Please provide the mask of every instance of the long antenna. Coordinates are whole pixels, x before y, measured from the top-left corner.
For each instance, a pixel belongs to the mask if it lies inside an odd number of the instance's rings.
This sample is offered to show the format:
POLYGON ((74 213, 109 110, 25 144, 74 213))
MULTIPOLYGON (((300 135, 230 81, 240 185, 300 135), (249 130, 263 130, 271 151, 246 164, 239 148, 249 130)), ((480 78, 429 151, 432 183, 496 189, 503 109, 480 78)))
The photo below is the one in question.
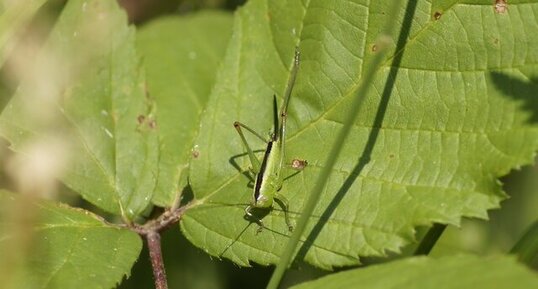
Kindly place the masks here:
POLYGON ((292 91, 298 71, 300 59, 300 54, 299 49, 297 46, 295 50, 294 61, 293 66, 290 75, 290 79, 289 77, 284 97, 284 101, 281 108, 280 113, 281 115, 287 113, 287 110, 292 91))
POLYGON ((280 124, 278 136, 279 138, 283 136, 285 132, 285 127, 287 115, 288 106, 291 96, 291 95, 295 82, 299 66, 300 58, 300 54, 299 49, 300 48, 296 47, 295 52, 293 66, 289 77, 284 96, 284 101, 281 107, 280 112, 281 123, 280 124))

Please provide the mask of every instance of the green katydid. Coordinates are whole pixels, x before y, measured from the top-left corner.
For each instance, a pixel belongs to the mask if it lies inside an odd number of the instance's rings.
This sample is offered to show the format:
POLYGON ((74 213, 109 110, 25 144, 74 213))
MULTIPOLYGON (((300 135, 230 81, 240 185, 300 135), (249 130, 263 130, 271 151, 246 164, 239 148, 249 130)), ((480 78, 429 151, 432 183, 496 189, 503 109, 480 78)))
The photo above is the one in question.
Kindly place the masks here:
MULTIPOLYGON (((288 211, 288 201, 279 191, 281 188, 284 180, 282 170, 285 160, 286 123, 288 106, 291 96, 299 65, 300 52, 296 48, 293 65, 284 95, 284 99, 280 109, 279 115, 275 115, 275 126, 274 131, 271 135, 269 140, 267 140, 252 129, 238 121, 234 122, 234 126, 241 137, 242 142, 246 149, 251 163, 251 171, 255 180, 254 185, 253 198, 250 204, 245 209, 246 215, 251 218, 256 218, 254 210, 270 210, 275 200, 283 210, 286 223, 290 231, 294 228, 289 220, 288 211), (253 151, 248 144, 241 128, 244 128, 258 138, 267 143, 267 146, 261 163, 254 155, 253 151)), ((295 160, 302 165, 291 165, 296 169, 302 169, 308 163, 303 160, 295 160)), ((263 227, 261 220, 257 219, 260 229, 263 227)))

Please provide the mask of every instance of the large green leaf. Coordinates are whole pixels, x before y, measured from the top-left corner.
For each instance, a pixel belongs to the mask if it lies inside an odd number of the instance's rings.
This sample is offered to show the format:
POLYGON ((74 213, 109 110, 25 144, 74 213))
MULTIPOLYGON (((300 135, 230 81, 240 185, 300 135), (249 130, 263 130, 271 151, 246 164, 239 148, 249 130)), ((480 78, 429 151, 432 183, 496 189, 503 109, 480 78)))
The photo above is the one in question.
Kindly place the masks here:
POLYGON ((230 13, 214 12, 208 11, 182 17, 169 17, 161 18, 141 28, 137 34, 137 41, 139 50, 143 56, 146 69, 148 89, 158 108, 160 153, 158 183, 153 199, 153 203, 163 206, 170 206, 186 184, 187 179, 188 165, 191 155, 196 153, 193 142, 200 123, 200 115, 205 106, 212 86, 214 82, 218 65, 222 59, 231 33, 232 17, 230 13))
POLYGON ((84 210, 76 209, 46 201, 31 201, 8 192, 0 191, 0 265, 0 277, 3 288, 111 288, 121 281, 124 276, 128 275, 141 250, 142 242, 136 233, 108 225, 100 218, 84 210))
POLYGON ((513 257, 500 256, 483 258, 467 255, 462 255, 435 259, 424 257, 417 257, 365 268, 357 269, 335 274, 313 281, 291 287, 295 289, 308 289, 321 288, 325 289, 340 288, 423 288, 441 288, 445 289, 454 288, 467 288, 472 289, 489 288, 536 288, 538 284, 538 276, 533 272, 521 264, 517 263, 513 257))
MULTIPOLYGON (((244 208, 251 198, 252 189, 245 174, 249 165, 239 138, 232 126, 233 121, 240 120, 261 133, 270 131, 273 121, 272 96, 282 97, 291 66, 295 46, 299 46, 303 58, 289 110, 287 153, 288 162, 295 158, 304 158, 310 163, 304 171, 285 180, 281 191, 289 200, 292 217, 296 218, 327 156, 333 137, 338 130, 364 70, 363 63, 377 51, 374 44, 384 22, 391 21, 401 22, 401 35, 379 71, 354 127, 303 238, 298 258, 324 268, 357 264, 360 256, 379 256, 414 241, 414 227, 438 222, 457 225, 462 217, 487 218, 487 210, 498 206, 505 197, 497 178, 515 167, 531 162, 538 145, 538 131, 531 118, 533 111, 520 109, 520 98, 531 99, 531 89, 516 90, 497 81, 495 75, 503 75, 527 83, 538 67, 538 25, 533 17, 538 11, 538 3, 510 3, 509 13, 496 14, 490 0, 461 4, 451 1, 412 1, 397 15, 387 15, 387 1, 274 1, 252 0, 236 14, 232 38, 210 99, 197 142, 200 156, 191 162, 191 179, 196 201, 181 221, 182 231, 195 244, 213 255, 228 258, 241 265, 248 265, 250 261, 266 264, 276 263, 289 236, 282 212, 276 209, 263 219, 267 229, 256 235, 257 227, 244 219, 244 208)), ((263 150, 266 146, 255 138, 249 138, 255 149, 263 150)), ((285 169, 286 174, 292 175, 293 171, 285 169)))
POLYGON ((114 0, 89 1, 75 0, 67 3, 45 47, 36 61, 34 69, 22 83, 17 92, 0 117, 0 133, 10 141, 13 149, 22 153, 31 144, 57 137, 67 141, 71 160, 62 179, 68 186, 99 207, 130 219, 138 215, 150 204, 157 177, 158 146, 153 101, 145 95, 144 78, 135 49, 135 30, 127 25, 127 17, 114 0))

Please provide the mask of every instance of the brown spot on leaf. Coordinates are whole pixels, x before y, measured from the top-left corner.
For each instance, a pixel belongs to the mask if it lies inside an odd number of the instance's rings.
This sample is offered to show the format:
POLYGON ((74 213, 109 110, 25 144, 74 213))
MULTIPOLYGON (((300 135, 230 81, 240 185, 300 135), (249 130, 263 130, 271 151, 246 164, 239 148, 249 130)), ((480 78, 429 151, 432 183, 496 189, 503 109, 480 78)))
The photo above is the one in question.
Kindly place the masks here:
POLYGON ((293 159, 291 165, 293 169, 300 170, 304 169, 308 164, 309 163, 305 160, 299 159, 293 159))
POLYGON ((506 0, 496 0, 494 5, 494 9, 495 13, 500 14, 506 13, 508 10, 508 5, 506 0))
POLYGON ((155 119, 150 119, 148 122, 149 129, 150 128, 152 129, 156 128, 157 125, 155 119))
POLYGON ((149 116, 150 117, 140 114, 142 115, 138 115, 137 119, 138 125, 138 129, 145 130, 148 128, 151 129, 155 129, 157 125, 156 121, 153 117, 149 116))
POLYGON ((439 20, 441 18, 442 14, 441 12, 437 11, 433 14, 433 19, 435 20, 439 20))
POLYGON ((195 159, 199 157, 200 153, 198 150, 192 150, 192 157, 195 158, 195 159))
POLYGON ((372 46, 371 51, 374 52, 376 52, 378 49, 377 45, 375 44, 373 45, 372 46))
POLYGON ((143 115, 139 115, 137 118, 138 123, 139 125, 143 123, 145 120, 145 116, 143 115))

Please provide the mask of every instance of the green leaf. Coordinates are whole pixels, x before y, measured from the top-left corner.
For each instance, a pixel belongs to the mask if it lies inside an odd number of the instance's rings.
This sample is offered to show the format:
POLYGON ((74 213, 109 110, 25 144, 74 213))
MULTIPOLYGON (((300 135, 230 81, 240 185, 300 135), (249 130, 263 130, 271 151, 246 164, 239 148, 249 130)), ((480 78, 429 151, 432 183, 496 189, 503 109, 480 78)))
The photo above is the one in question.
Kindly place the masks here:
POLYGON ((167 17, 161 18, 141 28, 137 34, 137 42, 139 50, 143 56, 146 70, 148 89, 158 108, 160 153, 158 181, 156 191, 153 197, 153 203, 162 206, 171 206, 180 192, 187 183, 188 166, 191 155, 196 155, 196 148, 193 148, 200 121, 200 115, 206 104, 210 91, 215 79, 217 68, 223 57, 226 45, 230 37, 232 21, 231 14, 227 13, 206 11, 183 17, 167 17))
POLYGON ((524 266, 516 262, 514 258, 505 256, 485 257, 479 257, 468 255, 460 255, 435 259, 424 257, 418 257, 352 270, 331 275, 314 281, 307 282, 291 288, 296 289, 307 289, 322 288, 326 289, 339 288, 355 288, 359 286, 363 288, 440 288, 444 289, 455 288, 462 289, 467 288, 471 289, 488 288, 536 288, 538 284, 538 276, 524 266))
POLYGON ((145 93, 144 75, 140 70, 140 65, 135 48, 135 32, 133 27, 128 27, 126 14, 120 9, 115 1, 100 0, 91 2, 76 0, 67 3, 45 47, 36 61, 34 69, 22 83, 17 92, 0 117, 0 134, 7 138, 15 151, 24 152, 32 144, 57 138, 66 143, 66 152, 71 162, 65 168, 65 173, 61 178, 69 187, 100 208, 130 219, 142 213, 150 203, 157 178, 158 141, 154 123, 154 103, 145 93))
MULTIPOLYGON (((484 1, 473 5, 439 2, 432 8, 428 2, 412 1, 398 16, 386 15, 387 3, 362 1, 272 1, 252 0, 236 13, 232 38, 209 101, 198 139, 199 158, 192 160, 190 178, 196 201, 181 221, 182 231, 195 244, 210 254, 227 258, 245 267, 251 261, 263 264, 275 264, 289 236, 282 212, 276 208, 263 219, 266 229, 257 235, 257 226, 245 220, 244 208, 251 199, 252 189, 246 176, 249 163, 232 123, 237 119, 263 134, 270 131, 273 121, 272 97, 275 93, 280 102, 288 78, 295 45, 299 46, 302 59, 288 114, 287 162, 297 158, 309 160, 307 168, 295 176, 292 170, 284 169, 285 175, 293 175, 285 181, 281 191, 289 201, 292 218, 296 218, 326 158, 335 133, 342 125, 342 119, 362 77, 363 65, 376 51, 374 44, 383 23, 389 19, 402 24, 403 34, 379 71, 351 134, 308 227, 298 257, 322 268, 359 264, 359 256, 382 256, 415 240, 414 227, 434 222, 458 225, 462 217, 487 218, 487 209, 497 208, 505 197, 497 178, 512 169, 531 162, 538 145, 538 129, 531 119, 533 111, 521 109, 519 100, 500 88, 493 74, 508 75, 526 83, 537 72, 538 50, 537 23, 533 20, 538 8, 536 3, 510 4, 509 14, 495 14, 491 1, 484 1)), ((532 98, 532 89, 517 91, 518 97, 526 100, 532 98)), ((266 146, 255 138, 249 138, 253 147, 262 151, 266 146)))
POLYGON ((106 224, 101 218, 84 210, 71 208, 67 206, 46 201, 29 200, 16 194, 0 191, 0 265, 0 274, 4 288, 111 288, 120 282, 124 276, 128 275, 141 250, 142 242, 136 233, 106 224))

